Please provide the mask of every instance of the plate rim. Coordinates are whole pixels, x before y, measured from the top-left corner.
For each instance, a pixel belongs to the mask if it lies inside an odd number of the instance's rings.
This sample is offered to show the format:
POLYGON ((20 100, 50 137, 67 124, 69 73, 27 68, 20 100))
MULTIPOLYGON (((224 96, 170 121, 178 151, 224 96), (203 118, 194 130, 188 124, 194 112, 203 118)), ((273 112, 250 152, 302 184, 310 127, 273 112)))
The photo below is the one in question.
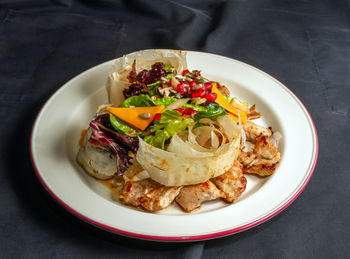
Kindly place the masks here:
POLYGON ((113 61, 118 58, 118 57, 96 65, 84 71, 70 79, 63 84, 55 91, 51 95, 42 106, 37 114, 32 127, 30 137, 30 159, 36 175, 46 191, 53 197, 55 201, 76 217, 84 221, 101 229, 117 234, 128 237, 151 241, 172 242, 178 242, 201 241, 223 237, 244 231, 254 227, 274 217, 288 207, 303 191, 309 182, 315 170, 317 162, 319 150, 319 145, 318 136, 315 124, 308 110, 299 98, 285 85, 277 79, 265 72, 253 66, 233 58, 206 52, 196 51, 189 51, 185 50, 183 51, 195 53, 215 56, 219 58, 224 58, 236 62, 270 78, 272 80, 278 83, 286 92, 290 94, 301 107, 309 121, 312 129, 312 136, 315 141, 315 149, 312 164, 306 178, 303 181, 295 193, 283 202, 276 208, 265 215, 253 221, 237 227, 230 229, 213 233, 199 235, 181 236, 161 236, 136 233, 123 230, 96 221, 82 214, 71 207, 58 197, 48 186, 43 179, 34 161, 33 148, 33 138, 38 119, 48 104, 59 91, 70 81, 88 72, 96 67, 113 61))

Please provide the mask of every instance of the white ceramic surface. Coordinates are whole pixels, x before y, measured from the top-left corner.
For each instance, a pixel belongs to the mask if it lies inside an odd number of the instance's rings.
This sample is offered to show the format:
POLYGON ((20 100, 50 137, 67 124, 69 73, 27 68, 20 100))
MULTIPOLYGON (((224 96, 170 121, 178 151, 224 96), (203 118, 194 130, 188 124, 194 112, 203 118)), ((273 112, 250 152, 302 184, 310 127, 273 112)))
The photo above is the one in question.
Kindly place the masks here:
POLYGON ((231 95, 251 104, 255 104, 264 117, 256 122, 282 132, 283 138, 279 147, 282 157, 281 163, 274 175, 264 178, 247 175, 247 189, 235 203, 230 205, 218 200, 205 203, 199 211, 189 214, 184 213, 175 203, 163 211, 152 213, 126 206, 111 199, 109 190, 89 176, 75 162, 81 130, 87 127, 98 106, 108 102, 104 84, 113 61, 109 61, 90 69, 74 78, 61 87, 47 102, 39 113, 33 128, 31 140, 32 161, 40 180, 47 190, 57 201, 74 214, 86 221, 104 229, 120 234, 138 238, 163 241, 188 241, 201 240, 219 237, 239 232, 264 222, 285 208, 301 193, 311 176, 317 160, 318 144, 316 131, 311 118, 304 106, 290 90, 275 79, 260 70, 239 61, 212 54, 189 51, 187 60, 189 69, 200 69, 205 77, 225 84, 231 90, 231 95))

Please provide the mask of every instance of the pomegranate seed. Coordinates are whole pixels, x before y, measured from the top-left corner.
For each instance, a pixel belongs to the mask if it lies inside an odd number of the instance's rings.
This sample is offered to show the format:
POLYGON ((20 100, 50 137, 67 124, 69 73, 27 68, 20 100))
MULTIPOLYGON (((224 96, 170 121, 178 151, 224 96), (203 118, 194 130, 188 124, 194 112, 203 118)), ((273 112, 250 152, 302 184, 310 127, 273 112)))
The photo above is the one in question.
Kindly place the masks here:
POLYGON ((189 115, 191 115, 197 112, 191 108, 187 108, 184 110, 184 114, 189 115))
POLYGON ((174 109, 180 112, 182 114, 184 114, 185 110, 182 108, 177 108, 179 109, 174 109))
POLYGON ((201 73, 199 71, 195 73, 196 78, 197 77, 201 76, 201 73))
POLYGON ((181 83, 177 85, 177 92, 183 94, 183 95, 186 94, 187 90, 183 84, 181 83))
POLYGON ((203 84, 199 84, 195 85, 192 89, 194 91, 200 89, 205 90, 205 89, 203 84))
POLYGON ((162 114, 159 113, 155 114, 155 115, 153 119, 153 121, 156 121, 161 119, 161 115, 162 114))
POLYGON ((212 84, 208 82, 204 84, 205 89, 208 93, 212 88, 212 84))
POLYGON ((190 88, 192 89, 197 83, 198 82, 192 81, 189 83, 190 88))
POLYGON ((187 69, 183 70, 182 75, 183 76, 184 76, 190 72, 188 71, 190 70, 187 69))
POLYGON ((169 79, 169 84, 171 84, 172 80, 172 78, 169 79))
POLYGON ((203 97, 205 96, 205 91, 203 89, 199 89, 192 92, 192 98, 203 97))
POLYGON ((209 93, 205 95, 205 98, 209 101, 215 101, 217 98, 217 94, 215 93, 209 93))

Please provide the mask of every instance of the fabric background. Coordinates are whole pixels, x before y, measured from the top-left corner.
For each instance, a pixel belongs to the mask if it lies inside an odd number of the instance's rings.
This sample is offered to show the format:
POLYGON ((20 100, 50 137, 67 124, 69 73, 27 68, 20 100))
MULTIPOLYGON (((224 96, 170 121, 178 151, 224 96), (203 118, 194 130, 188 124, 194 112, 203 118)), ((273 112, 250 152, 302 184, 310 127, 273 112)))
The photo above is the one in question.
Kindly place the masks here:
POLYGON ((144 0, 126 1, 92 1, 54 0, 48 1, 0 0, 0 132, 2 137, 0 148, 0 258, 97 258, 319 258, 346 258, 350 252, 350 190, 349 121, 350 75, 350 1, 292 1, 246 0, 148 1, 144 0), (37 113, 47 98, 64 83, 81 72, 95 65, 133 51, 148 48, 169 48, 206 51, 234 58, 257 67, 277 78, 289 87, 301 100, 310 112, 318 131, 320 150, 317 167, 309 184, 299 198, 283 212, 267 222, 248 231, 224 238, 202 242, 176 244, 141 241, 114 235, 95 228, 77 219, 62 208, 48 195, 37 180, 30 161, 29 150, 30 131, 37 113))

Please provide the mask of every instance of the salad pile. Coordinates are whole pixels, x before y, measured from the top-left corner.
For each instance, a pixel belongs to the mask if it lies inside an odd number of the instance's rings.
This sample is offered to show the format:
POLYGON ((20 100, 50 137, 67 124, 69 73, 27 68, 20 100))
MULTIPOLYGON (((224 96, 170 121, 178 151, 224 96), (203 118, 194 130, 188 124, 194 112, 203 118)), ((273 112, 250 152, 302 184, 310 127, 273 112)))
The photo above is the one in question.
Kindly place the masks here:
MULTIPOLYGON (((174 67, 156 61, 149 70, 143 70, 136 74, 135 63, 128 77, 130 85, 122 91, 125 99, 118 107, 103 107, 108 113, 99 113, 89 125, 94 129, 89 139, 90 144, 110 147, 115 153, 118 158, 120 175, 125 171, 130 163, 131 157, 130 152, 136 154, 138 146, 138 137, 143 139, 148 144, 161 149, 166 149, 170 139, 176 134, 183 132, 190 127, 194 130, 208 122, 216 121, 218 117, 228 114, 236 123, 239 119, 246 120, 248 108, 248 103, 241 103, 238 99, 229 97, 228 89, 218 83, 204 78, 198 70, 190 71, 186 69, 179 75, 174 67), (230 105, 229 112, 223 107, 230 105)), ((218 135, 217 142, 223 141, 218 135)), ((220 144, 216 143, 216 147, 220 144)))
POLYGON ((200 70, 187 70, 186 52, 173 50, 147 50, 131 53, 116 60, 109 74, 106 86, 110 104, 101 105, 91 122, 77 154, 77 162, 88 173, 98 179, 104 180, 109 179, 113 181, 112 197, 129 205, 142 207, 149 211, 156 211, 166 208, 175 200, 185 212, 190 212, 199 208, 203 202, 220 198, 229 203, 237 200, 246 188, 247 181, 243 174, 247 173, 268 176, 275 172, 281 157, 277 148, 278 134, 267 128, 251 122, 261 116, 256 110, 254 105, 248 109, 248 104, 230 96, 229 90, 218 82, 205 78, 200 70))

